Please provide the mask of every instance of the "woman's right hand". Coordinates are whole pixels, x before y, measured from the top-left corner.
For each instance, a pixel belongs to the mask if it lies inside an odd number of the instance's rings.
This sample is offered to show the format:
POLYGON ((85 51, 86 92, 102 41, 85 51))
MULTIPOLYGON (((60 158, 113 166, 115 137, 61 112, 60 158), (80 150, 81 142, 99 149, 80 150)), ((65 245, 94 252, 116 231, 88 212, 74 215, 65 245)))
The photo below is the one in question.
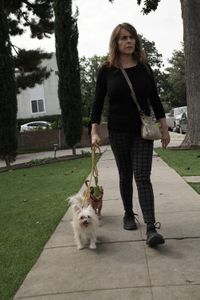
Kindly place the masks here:
POLYGON ((100 138, 98 134, 96 133, 91 133, 91 144, 96 146, 97 147, 101 146, 100 145, 100 138))

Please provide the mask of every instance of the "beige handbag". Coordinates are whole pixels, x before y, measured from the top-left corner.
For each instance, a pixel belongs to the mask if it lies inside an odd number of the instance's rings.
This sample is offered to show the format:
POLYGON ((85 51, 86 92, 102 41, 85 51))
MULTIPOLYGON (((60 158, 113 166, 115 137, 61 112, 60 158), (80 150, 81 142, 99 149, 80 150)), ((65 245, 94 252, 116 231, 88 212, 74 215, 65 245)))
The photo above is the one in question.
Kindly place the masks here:
POLYGON ((162 136, 161 133, 159 126, 159 124, 155 122, 152 118, 152 116, 149 116, 145 115, 140 106, 137 100, 136 95, 133 89, 132 85, 128 76, 126 72, 122 67, 121 70, 126 80, 131 91, 131 95, 138 109, 142 123, 141 130, 141 136, 143 139, 152 140, 157 140, 161 139, 162 136))

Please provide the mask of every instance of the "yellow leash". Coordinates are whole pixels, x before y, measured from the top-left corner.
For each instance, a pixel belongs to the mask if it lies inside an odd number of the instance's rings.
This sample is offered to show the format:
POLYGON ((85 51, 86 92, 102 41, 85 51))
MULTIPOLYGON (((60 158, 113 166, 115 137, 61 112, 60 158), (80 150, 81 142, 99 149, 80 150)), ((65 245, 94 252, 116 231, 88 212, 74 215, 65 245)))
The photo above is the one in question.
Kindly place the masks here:
POLYGON ((99 154, 100 152, 101 154, 100 147, 92 146, 91 148, 91 152, 92 164, 90 177, 89 182, 87 186, 87 188, 83 195, 84 197, 84 202, 88 200, 90 193, 90 189, 93 177, 95 181, 96 186, 98 183, 98 174, 97 163, 95 158, 97 149, 99 150, 99 154))

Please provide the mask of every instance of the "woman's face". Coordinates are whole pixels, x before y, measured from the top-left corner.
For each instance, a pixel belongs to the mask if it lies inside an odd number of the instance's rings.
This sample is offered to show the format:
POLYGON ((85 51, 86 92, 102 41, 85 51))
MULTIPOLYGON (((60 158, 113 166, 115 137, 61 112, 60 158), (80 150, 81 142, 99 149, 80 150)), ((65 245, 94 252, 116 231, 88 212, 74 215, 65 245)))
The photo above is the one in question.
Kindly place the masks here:
POLYGON ((122 28, 120 31, 118 42, 118 48, 120 53, 123 54, 132 54, 135 50, 135 44, 136 42, 134 38, 129 31, 126 30, 122 28))

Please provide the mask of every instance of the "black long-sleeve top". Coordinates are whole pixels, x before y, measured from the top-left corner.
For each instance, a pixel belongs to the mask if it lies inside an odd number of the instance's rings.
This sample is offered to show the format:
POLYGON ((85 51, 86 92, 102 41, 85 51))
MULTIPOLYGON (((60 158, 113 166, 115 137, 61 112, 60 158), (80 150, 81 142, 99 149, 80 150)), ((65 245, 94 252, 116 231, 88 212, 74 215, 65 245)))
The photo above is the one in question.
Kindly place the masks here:
MULTIPOLYGON (((105 96, 107 95, 109 99, 108 130, 112 132, 130 132, 136 136, 141 136, 141 121, 139 113, 130 92, 130 89, 120 69, 103 65, 99 70, 97 78, 95 97, 92 108, 91 117, 91 123, 95 123, 99 124, 104 103, 105 96)), ((150 115, 150 106, 151 106, 157 120, 165 117, 165 113, 162 104, 160 100, 154 80, 153 74, 151 69, 148 70, 143 64, 137 64, 136 66, 125 69, 133 86, 137 99, 141 107, 145 114, 150 115)))

